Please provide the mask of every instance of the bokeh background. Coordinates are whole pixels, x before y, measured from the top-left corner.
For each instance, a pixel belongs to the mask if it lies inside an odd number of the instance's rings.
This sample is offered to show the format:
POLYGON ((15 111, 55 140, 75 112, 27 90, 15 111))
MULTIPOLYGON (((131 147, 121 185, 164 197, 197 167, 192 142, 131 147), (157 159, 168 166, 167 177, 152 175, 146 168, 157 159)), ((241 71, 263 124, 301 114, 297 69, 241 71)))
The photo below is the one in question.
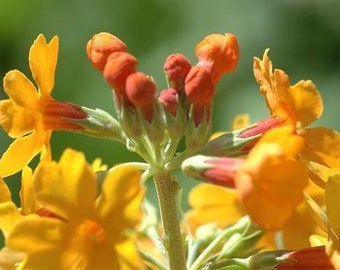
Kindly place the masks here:
MULTIPOLYGON (((177 0, 166 1, 154 0, 95 0, 61 0, 57 1, 35 0, 0 0, 0 78, 8 71, 16 68, 30 76, 27 59, 29 47, 38 34, 43 32, 49 41, 54 34, 60 36, 60 49, 55 88, 52 95, 57 99, 74 102, 90 107, 98 107, 113 113, 113 103, 110 90, 98 72, 94 70, 88 61, 85 50, 86 43, 93 34, 102 31, 108 31, 118 36, 128 45, 129 51, 139 59, 138 69, 153 76, 156 80, 160 89, 166 86, 162 66, 167 55, 174 52, 183 53, 195 64, 194 50, 195 46, 206 34, 232 32, 238 36, 241 56, 239 64, 235 72, 224 77, 218 86, 218 90, 214 106, 214 130, 226 130, 230 128, 233 117, 240 113, 249 113, 253 122, 268 116, 264 101, 253 78, 252 65, 254 55, 261 57, 266 48, 271 48, 270 55, 275 67, 285 70, 290 76, 292 84, 301 79, 312 79, 323 96, 325 108, 323 116, 315 125, 323 125, 340 130, 339 114, 340 82, 340 0, 334 0, 189 0, 185 1, 177 0)), ((67 146, 85 152, 90 162, 96 157, 101 157, 106 164, 111 165, 121 162, 139 160, 136 155, 127 151, 124 146, 113 141, 103 140, 62 132, 55 132, 52 139, 52 147, 55 159, 59 159, 61 153, 67 146)), ((11 141, 1 129, 0 134, 0 153, 4 152, 11 141)), ((192 180, 184 180, 185 188, 196 183, 192 180)), ((7 180, 11 185, 15 185, 11 178, 19 178, 17 174, 7 180)), ((1 100, 7 98, 2 89, 0 95, 1 100)))

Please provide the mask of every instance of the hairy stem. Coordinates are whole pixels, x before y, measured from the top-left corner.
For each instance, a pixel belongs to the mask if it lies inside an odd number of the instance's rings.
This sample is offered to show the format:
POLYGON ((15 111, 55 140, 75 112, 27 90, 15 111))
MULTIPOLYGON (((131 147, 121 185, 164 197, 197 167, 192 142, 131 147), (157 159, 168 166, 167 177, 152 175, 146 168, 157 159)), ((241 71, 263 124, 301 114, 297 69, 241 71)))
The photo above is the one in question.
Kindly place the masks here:
POLYGON ((169 267, 170 270, 186 270, 184 246, 181 233, 179 220, 178 215, 178 209, 176 203, 176 195, 178 192, 179 187, 177 182, 171 174, 167 171, 158 174, 154 177, 160 209, 161 218, 163 226, 164 232, 164 245, 168 253, 169 267))

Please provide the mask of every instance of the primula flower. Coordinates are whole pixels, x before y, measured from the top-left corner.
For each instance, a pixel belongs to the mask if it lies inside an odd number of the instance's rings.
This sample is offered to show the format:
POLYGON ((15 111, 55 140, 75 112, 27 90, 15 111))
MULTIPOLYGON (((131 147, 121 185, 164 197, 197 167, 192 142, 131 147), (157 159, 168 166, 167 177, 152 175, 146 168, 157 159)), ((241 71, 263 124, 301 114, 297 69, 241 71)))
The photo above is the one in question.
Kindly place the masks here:
POLYGON ((272 63, 268 55, 268 48, 264 53, 262 61, 258 58, 254 57, 254 75, 260 86, 260 91, 264 96, 272 117, 277 118, 285 124, 290 124, 296 126, 298 130, 305 139, 306 143, 305 147, 301 154, 302 158, 309 161, 313 161, 331 167, 340 167, 340 135, 335 131, 331 129, 323 127, 305 128, 320 117, 323 111, 323 105, 321 97, 315 85, 309 80, 302 80, 294 85, 290 85, 289 78, 285 72, 279 69, 272 70, 272 63))
POLYGON ((183 162, 182 166, 183 172, 197 171, 201 177, 205 177, 213 183, 233 187, 232 181, 236 189, 238 198, 241 202, 243 207, 253 220, 257 224, 266 229, 281 229, 291 217, 295 207, 301 203, 303 199, 303 189, 307 186, 308 182, 307 173, 304 166, 294 158, 302 150, 304 141, 300 136, 294 134, 294 128, 290 126, 283 126, 271 130, 264 134, 248 155, 244 161, 238 157, 235 162, 231 162, 232 158, 221 158, 221 163, 217 162, 218 157, 211 157, 211 160, 216 160, 216 162, 209 162, 209 157, 207 157, 200 163, 196 161, 194 156, 183 162), (224 167, 219 163, 228 164, 232 168, 224 167))
POLYGON ((15 225, 9 234, 6 243, 7 247, 16 252, 22 252, 26 255, 20 269, 43 269, 47 268, 59 270, 78 269, 141 269, 141 262, 133 242, 133 235, 128 231, 134 229, 142 217, 140 206, 144 193, 140 186, 140 178, 141 174, 139 170, 129 165, 120 165, 110 170, 103 183, 101 195, 97 198, 97 184, 95 175, 82 153, 67 149, 63 154, 59 163, 46 161, 38 167, 34 177, 34 191, 38 202, 48 211, 61 218, 30 215, 25 217, 15 225))
POLYGON ((4 78, 4 89, 10 99, 0 101, 0 123, 9 136, 15 139, 8 149, 3 155, 0 161, 0 175, 6 177, 19 171, 30 162, 32 158, 40 152, 42 157, 50 158, 50 139, 52 130, 56 130, 81 129, 81 127, 73 123, 66 120, 67 118, 76 119, 84 119, 87 115, 77 106, 69 103, 56 101, 50 96, 54 85, 54 75, 57 62, 58 46, 58 36, 53 37, 50 43, 46 43, 44 35, 39 35, 31 47, 29 54, 29 64, 34 79, 38 86, 37 90, 33 84, 24 74, 17 70, 13 70, 7 73, 4 78))

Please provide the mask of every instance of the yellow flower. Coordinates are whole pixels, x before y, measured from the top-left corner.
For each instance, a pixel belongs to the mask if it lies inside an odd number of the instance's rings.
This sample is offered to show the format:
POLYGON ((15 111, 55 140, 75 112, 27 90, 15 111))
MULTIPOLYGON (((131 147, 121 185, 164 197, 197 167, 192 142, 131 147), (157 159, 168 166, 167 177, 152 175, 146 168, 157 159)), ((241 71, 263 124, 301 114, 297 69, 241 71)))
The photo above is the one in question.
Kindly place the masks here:
POLYGON ((110 170, 103 183, 101 195, 97 199, 97 186, 96 177, 90 165, 86 163, 84 154, 68 149, 63 154, 59 162, 46 161, 39 165, 34 175, 34 182, 33 187, 37 200, 43 208, 55 215, 49 217, 34 215, 28 215, 18 222, 10 232, 7 238, 7 246, 13 251, 26 253, 26 257, 22 264, 22 269, 54 269, 58 270, 79 269, 141 269, 141 263, 133 241, 133 236, 130 231, 138 224, 142 217, 140 206, 144 193, 140 186, 140 171, 130 165, 120 165, 110 170))
MULTIPOLYGON (((300 155, 304 160, 316 162, 331 167, 340 167, 340 137, 339 133, 331 129, 323 127, 305 128, 319 118, 323 111, 323 106, 322 99, 315 85, 309 80, 302 80, 291 86, 288 75, 283 71, 279 69, 272 70, 272 63, 268 55, 268 48, 264 53, 262 61, 258 58, 254 57, 254 74, 256 79, 260 86, 260 91, 265 97, 267 106, 271 113, 272 117, 280 119, 285 124, 290 124, 296 127, 304 138, 306 144, 304 149, 300 155)), ((311 169, 311 178, 317 177, 311 169)))
POLYGON ((34 156, 41 152, 41 157, 50 158, 50 144, 51 130, 57 130, 74 128, 79 128, 78 126, 65 120, 65 118, 71 118, 82 119, 86 117, 85 113, 75 106, 69 103, 55 101, 51 96, 51 92, 54 86, 54 76, 57 62, 58 46, 58 36, 53 37, 50 43, 46 43, 44 35, 39 35, 30 48, 29 57, 29 63, 32 75, 37 85, 37 89, 34 85, 24 74, 17 70, 9 71, 5 76, 3 81, 4 89, 10 99, 0 101, 0 124, 11 138, 16 138, 3 155, 0 161, 0 176, 5 177, 20 171, 23 167, 29 163, 34 156))
MULTIPOLYGON (((189 202, 193 209, 186 214, 190 227, 195 230, 198 226, 208 222, 215 222, 222 227, 233 223, 241 216, 248 213, 254 222, 262 227, 271 231, 283 230, 283 242, 286 247, 298 246, 303 247, 308 241, 310 234, 314 232, 314 225, 311 217, 308 218, 307 209, 303 203, 303 191, 308 183, 307 173, 304 165, 295 158, 303 147, 303 137, 294 134, 294 128, 290 126, 284 126, 267 131, 261 138, 238 168, 234 168, 234 179, 237 192, 210 185, 199 185, 189 194, 189 202), (302 232, 298 229, 292 231, 291 226, 297 225, 307 231, 298 237, 296 244, 290 240, 302 232), (301 224, 301 218, 308 220, 307 224, 301 224)), ((273 242, 272 236, 268 235, 266 240, 268 245, 273 242)))

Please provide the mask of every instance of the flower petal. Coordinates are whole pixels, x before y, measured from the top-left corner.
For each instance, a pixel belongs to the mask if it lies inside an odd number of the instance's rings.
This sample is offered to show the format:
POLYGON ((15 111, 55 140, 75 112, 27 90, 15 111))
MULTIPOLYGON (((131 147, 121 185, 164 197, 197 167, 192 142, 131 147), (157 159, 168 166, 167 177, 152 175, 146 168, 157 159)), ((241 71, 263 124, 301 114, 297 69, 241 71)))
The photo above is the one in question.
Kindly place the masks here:
POLYGON ((9 235, 7 242, 8 247, 16 251, 23 252, 27 255, 22 269, 46 269, 46 265, 50 270, 65 270, 61 267, 60 252, 62 246, 60 241, 62 236, 62 232, 63 222, 57 219, 49 218, 43 218, 36 216, 27 216, 22 221, 18 222, 9 235))
POLYGON ((34 129, 35 120, 32 111, 28 110, 24 107, 18 106, 11 100, 0 100, 0 124, 10 137, 14 138, 18 138, 23 136, 33 131, 34 129))
POLYGON ((141 203, 144 196, 144 191, 141 186, 140 182, 141 172, 136 167, 129 165, 122 164, 111 169, 104 181, 102 187, 102 194, 98 199, 97 207, 99 214, 103 219, 103 222, 113 231, 117 231, 135 227, 142 217, 141 207, 141 203), (118 219, 121 222, 113 222, 118 219))
POLYGON ((1 177, 0 178, 0 203, 8 201, 11 201, 11 192, 9 188, 6 183, 5 183, 1 177))
POLYGON ((34 42, 30 49, 29 56, 29 62, 32 73, 34 79, 37 83, 39 89, 42 95, 50 95, 51 92, 54 86, 54 81, 55 71, 57 63, 58 52, 59 40, 57 36, 54 36, 50 42, 51 43, 47 43, 45 38, 41 33, 34 42))
POLYGON ((339 197, 340 191, 340 173, 333 173, 335 174, 331 175, 327 182, 326 187, 325 193, 326 211, 330 223, 332 228, 338 237, 339 235, 340 237, 340 214, 339 207, 340 201, 339 197))
POLYGON ((0 160, 0 176, 5 177, 16 173, 23 169, 33 158, 36 155, 40 152, 43 145, 43 135, 35 131, 34 133, 18 139, 14 140, 7 150, 2 156, 0 160))
POLYGON ((75 218, 74 213, 80 218, 86 214, 90 215, 94 210, 94 203, 96 196, 96 179, 90 165, 86 163, 84 154, 70 149, 66 149, 58 163, 50 161, 44 162, 40 164, 35 173, 34 182, 34 189, 38 202, 42 204, 45 208, 53 213, 66 219, 75 218))
POLYGON ((0 204, 0 227, 6 238, 9 232, 11 232, 16 223, 22 219, 22 215, 19 213, 18 209, 15 204, 11 201, 7 201, 0 204))
POLYGON ((323 127, 317 127, 313 128, 308 128, 303 131, 306 133, 302 134, 306 141, 306 145, 305 149, 302 154, 305 159, 313 161, 329 167, 340 167, 340 134, 335 130, 323 127))
POLYGON ((21 210, 22 214, 26 215, 34 213, 39 209, 39 207, 35 197, 35 194, 33 192, 33 185, 32 187, 33 181, 33 174, 32 169, 27 166, 23 168, 21 182, 20 198, 21 206, 21 210))
POLYGON ((19 106, 31 108, 37 107, 38 98, 38 94, 36 89, 32 83, 24 74, 17 70, 13 70, 8 72, 5 76, 3 80, 4 90, 14 103, 15 103, 19 106))
POLYGON ((302 80, 290 87, 288 91, 292 99, 294 110, 297 116, 298 121, 303 125, 301 126, 307 126, 312 123, 319 118, 322 114, 323 110, 323 106, 322 99, 317 89, 311 80, 306 81, 302 80))
POLYGON ((189 205, 193 208, 186 213, 186 219, 192 232, 193 232, 201 225, 212 222, 216 223, 219 227, 223 228, 234 223, 245 214, 245 212, 237 200, 235 191, 210 184, 199 184, 192 189, 189 194, 189 205))

